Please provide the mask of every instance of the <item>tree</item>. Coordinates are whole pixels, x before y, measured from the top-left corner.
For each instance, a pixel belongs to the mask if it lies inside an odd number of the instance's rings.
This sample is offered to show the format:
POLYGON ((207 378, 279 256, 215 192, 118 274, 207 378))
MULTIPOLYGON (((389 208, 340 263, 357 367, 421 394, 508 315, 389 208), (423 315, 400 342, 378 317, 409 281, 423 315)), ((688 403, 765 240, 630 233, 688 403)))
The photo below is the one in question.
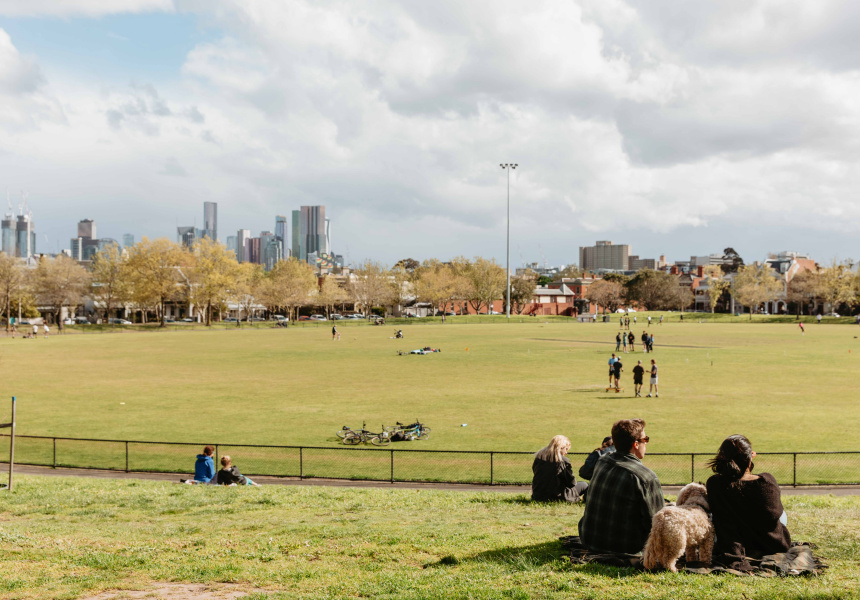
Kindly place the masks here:
POLYGON ((236 279, 232 291, 232 296, 239 308, 237 326, 241 321, 243 311, 247 322, 250 321, 255 304, 262 303, 270 307, 280 306, 275 298, 272 290, 271 277, 266 277, 262 265, 246 262, 239 264, 236 273, 236 279))
POLYGON ((838 264, 834 261, 831 266, 822 270, 819 276, 821 297, 824 302, 830 305, 830 311, 836 311, 842 303, 852 305, 856 303, 857 296, 854 287, 854 275, 845 264, 838 264))
POLYGON ((794 275, 787 284, 786 295, 786 301, 795 305, 797 315, 803 315, 803 307, 810 304, 814 299, 820 295, 820 277, 818 273, 808 270, 804 270, 794 275))
POLYGON ((647 270, 639 270, 627 284, 627 300, 637 301, 649 310, 667 309, 677 306, 678 302, 677 289, 679 285, 677 276, 663 271, 647 270))
POLYGON ((419 262, 411 258, 407 258, 399 261, 394 265, 393 269, 401 269, 406 272, 411 276, 415 273, 415 272, 420 266, 419 262))
POLYGON ((318 292, 318 280, 312 266, 291 256, 291 259, 279 261, 266 277, 268 301, 273 306, 284 307, 291 319, 294 319, 295 308, 309 304, 318 292))
POLYGON ((364 314, 368 316, 372 307, 377 306, 388 305, 393 297, 393 288, 390 274, 386 267, 380 263, 368 259, 353 271, 353 277, 350 282, 350 293, 356 305, 361 306, 364 314))
POLYGON ((729 281, 722 277, 723 273, 722 269, 718 266, 708 266, 703 270, 706 276, 709 307, 714 314, 716 305, 729 288, 729 281))
POLYGON ((736 251, 733 248, 729 247, 724 249, 724 253, 722 259, 730 262, 721 265, 721 268, 724 274, 734 273, 738 272, 740 268, 744 266, 744 261, 736 251))
POLYGON ((616 281, 601 279, 591 284, 584 295, 589 301, 604 309, 604 313, 608 312, 614 312, 624 301, 624 297, 625 291, 623 285, 616 281))
POLYGON ((676 308, 682 312, 694 302, 695 297, 690 287, 683 285, 678 285, 675 290, 674 297, 674 302, 671 308, 676 308))
POLYGON ((59 330, 63 330, 62 315, 62 309, 67 306, 74 307, 81 302, 88 289, 90 282, 90 274, 73 259, 64 255, 60 255, 55 258, 49 258, 43 255, 34 273, 33 288, 40 305, 53 307, 59 330))
POLYGON ((465 274, 470 286, 469 300, 476 312, 480 312, 482 305, 486 305, 488 313, 492 311, 493 301, 504 297, 506 292, 506 277, 504 269, 496 264, 494 260, 488 260, 477 256, 470 264, 465 274))
POLYGON ((11 314, 12 306, 24 290, 25 282, 25 272, 20 260, 5 253, 0 253, 0 296, 2 296, 2 312, 5 312, 6 318, 6 331, 9 332, 11 328, 11 314))
POLYGON ((179 245, 164 238, 150 240, 146 237, 129 249, 126 263, 132 287, 131 297, 143 307, 155 307, 159 314, 160 326, 164 328, 165 308, 166 303, 182 297, 186 280, 181 270, 189 261, 189 255, 179 245))
POLYGON ((90 293, 94 301, 102 306, 104 321, 109 322, 112 309, 117 304, 125 302, 129 299, 131 288, 129 282, 128 272, 122 252, 117 244, 108 244, 93 255, 91 270, 92 277, 90 293))
POLYGON ((574 264, 568 265, 558 273, 558 278, 561 279, 568 278, 572 279, 582 277, 584 273, 584 271, 574 264))
POLYGON ((336 278, 332 275, 328 275, 323 280, 318 297, 318 302, 325 307, 326 313, 330 318, 333 307, 337 304, 341 304, 347 301, 349 297, 347 293, 341 286, 336 278))
POLYGON ((512 308, 518 315, 522 313, 526 306, 533 300, 537 283, 537 274, 533 271, 529 270, 524 273, 511 279, 511 302, 512 308))
POLYGON ((219 306, 227 300, 231 289, 235 288, 239 279, 239 265, 236 260, 234 253, 221 244, 207 237, 203 237, 194 244, 193 253, 195 258, 192 278, 192 297, 197 304, 205 307, 205 325, 210 327, 213 306, 219 306))
POLYGON ((746 265, 740 267, 734 277, 730 291, 734 298, 742 305, 750 308, 750 320, 753 313, 758 309, 760 305, 773 299, 783 288, 782 281, 769 266, 746 265))

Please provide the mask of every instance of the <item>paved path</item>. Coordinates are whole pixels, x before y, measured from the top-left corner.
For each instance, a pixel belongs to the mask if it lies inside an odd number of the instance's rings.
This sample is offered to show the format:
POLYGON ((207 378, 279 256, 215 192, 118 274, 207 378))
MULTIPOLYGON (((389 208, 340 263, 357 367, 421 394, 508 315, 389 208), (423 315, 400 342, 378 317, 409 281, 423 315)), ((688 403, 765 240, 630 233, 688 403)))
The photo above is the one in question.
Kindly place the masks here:
MULTIPOLYGON (((531 490, 530 486, 510 485, 500 485, 496 486, 442 483, 388 482, 314 478, 310 479, 301 479, 293 477, 276 477, 254 476, 256 482, 266 485, 284 485, 402 489, 417 489, 530 494, 531 490)), ((15 474, 47 476, 83 477, 113 479, 131 479, 179 482, 180 478, 188 478, 194 475, 188 474, 113 471, 92 469, 58 468, 20 465, 15 467, 15 474)), ((826 495, 843 496, 860 495, 860 486, 831 486, 797 487, 785 486, 781 488, 782 495, 826 495)), ((681 486, 664 486, 664 491, 669 495, 676 495, 681 486)), ((0 463, 0 472, 8 469, 8 464, 0 463)))

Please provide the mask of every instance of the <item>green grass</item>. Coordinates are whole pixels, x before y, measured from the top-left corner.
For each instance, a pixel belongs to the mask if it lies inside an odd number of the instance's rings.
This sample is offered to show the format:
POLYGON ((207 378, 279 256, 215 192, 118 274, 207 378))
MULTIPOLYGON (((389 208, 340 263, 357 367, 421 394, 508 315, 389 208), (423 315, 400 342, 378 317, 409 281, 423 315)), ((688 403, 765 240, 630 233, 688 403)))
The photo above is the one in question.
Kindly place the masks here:
MULTIPOLYGON (((335 432, 343 425, 376 427, 418 417, 434 429, 430 439, 400 448, 534 451, 559 432, 571 437, 575 453, 592 450, 617 418, 639 416, 648 420, 649 452, 714 452, 722 438, 738 431, 750 436, 757 451, 857 450, 854 424, 860 414, 856 399, 856 375, 860 352, 860 326, 808 324, 805 337, 794 324, 698 323, 689 314, 684 323, 673 321, 654 327, 661 384, 660 399, 632 399, 631 371, 636 359, 651 358, 639 352, 625 356, 624 394, 605 393, 608 361, 618 324, 579 324, 566 319, 523 318, 523 323, 504 324, 502 317, 484 317, 485 322, 464 323, 455 318, 444 324, 410 320, 404 340, 390 339, 395 329, 340 322, 342 341, 331 342, 330 324, 284 329, 267 328, 174 329, 155 335, 128 333, 53 336, 50 340, 0 339, 0 354, 6 394, 17 396, 19 434, 121 439, 290 445, 337 446, 335 432), (396 352, 427 345, 441 348, 444 352, 425 356, 398 356, 396 352)), ((643 314, 633 332, 641 335, 643 314)))
POLYGON ((287 487, 223 488, 134 481, 110 481, 63 478, 18 477, 14 494, 0 493, 0 598, 66 599, 84 596, 106 589, 143 589, 149 582, 238 583, 246 587, 254 600, 357 597, 401 599, 446 598, 618 598, 762 598, 852 598, 860 584, 860 497, 785 497, 792 539, 815 542, 830 568, 818 578, 771 579, 642 572, 601 566, 571 566, 565 559, 557 537, 575 534, 582 507, 529 502, 524 495, 406 490, 287 487))

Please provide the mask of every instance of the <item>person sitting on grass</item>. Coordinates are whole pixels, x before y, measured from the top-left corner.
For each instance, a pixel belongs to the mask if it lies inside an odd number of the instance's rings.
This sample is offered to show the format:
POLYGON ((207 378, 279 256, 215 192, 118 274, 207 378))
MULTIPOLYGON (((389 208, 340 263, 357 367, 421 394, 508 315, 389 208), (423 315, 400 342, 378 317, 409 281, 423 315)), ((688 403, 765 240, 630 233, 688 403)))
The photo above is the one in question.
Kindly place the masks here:
POLYGON ((759 558, 764 555, 785 552, 791 547, 791 537, 786 526, 787 520, 781 500, 780 488, 773 475, 767 473, 753 474, 755 454, 748 439, 742 435, 732 435, 723 441, 716 456, 707 464, 715 473, 706 482, 709 503, 712 511, 716 539, 714 554, 729 554, 735 557, 750 557, 759 558))
POLYGON ((195 475, 193 480, 181 480, 185 483, 190 484, 202 484, 213 483, 216 474, 214 460, 213 461, 214 447, 208 444, 203 450, 202 454, 197 455, 195 466, 195 475))
POLYGON ((581 501, 588 486, 586 482, 576 482, 573 473, 571 462, 566 456, 571 446, 570 440, 562 435, 555 435, 547 446, 536 453, 533 466, 532 501, 556 501, 577 502, 581 501))
POLYGON ((586 458, 584 463, 579 470, 579 475, 581 479, 589 480, 592 478, 597 462, 602 456, 615 452, 615 448, 611 436, 608 436, 603 439, 601 446, 590 453, 586 458))
POLYGON ((611 432, 616 451, 599 459, 589 485, 584 515, 579 522, 578 529, 582 543, 591 550, 637 554, 641 552, 650 533, 653 515, 665 506, 661 484, 656 474, 642 464, 649 439, 645 432, 645 421, 641 419, 618 420, 613 426, 611 432))
POLYGON ((231 456, 225 455, 220 460, 222 468, 217 475, 217 483, 221 485, 258 485, 250 479, 241 474, 237 467, 232 464, 231 456))

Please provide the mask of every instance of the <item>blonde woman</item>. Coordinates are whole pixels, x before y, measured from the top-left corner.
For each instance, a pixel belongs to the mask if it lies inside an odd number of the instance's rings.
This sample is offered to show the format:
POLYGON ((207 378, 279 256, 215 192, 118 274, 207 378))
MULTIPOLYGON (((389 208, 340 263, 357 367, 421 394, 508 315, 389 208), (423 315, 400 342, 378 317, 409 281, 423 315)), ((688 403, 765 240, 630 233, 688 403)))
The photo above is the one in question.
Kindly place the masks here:
POLYGON ((532 501, 555 501, 578 502, 582 500, 588 484, 584 482, 576 482, 570 460, 566 456, 571 446, 570 440, 562 435, 555 435, 547 446, 536 453, 533 466, 532 501))

